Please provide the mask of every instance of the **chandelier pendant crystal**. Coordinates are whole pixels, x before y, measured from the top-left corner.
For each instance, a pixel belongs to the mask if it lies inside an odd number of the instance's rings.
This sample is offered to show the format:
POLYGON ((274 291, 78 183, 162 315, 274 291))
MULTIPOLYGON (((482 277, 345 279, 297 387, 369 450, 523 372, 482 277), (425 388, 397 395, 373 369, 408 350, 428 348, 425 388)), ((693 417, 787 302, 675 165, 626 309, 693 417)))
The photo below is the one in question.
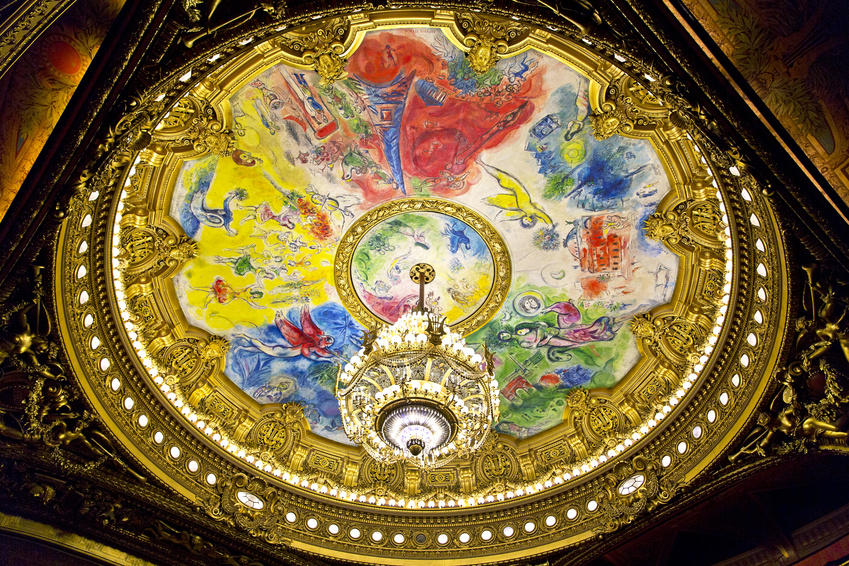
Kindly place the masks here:
POLYGON ((352 441, 362 445, 375 460, 385 463, 405 461, 423 468, 436 468, 458 457, 465 457, 482 445, 492 425, 499 418, 499 387, 493 376, 492 354, 485 347, 483 357, 466 344, 464 338, 449 329, 444 318, 425 307, 424 287, 435 278, 435 270, 428 264, 420 263, 411 267, 410 278, 419 285, 419 302, 414 310, 400 317, 398 321, 367 334, 363 348, 340 369, 337 379, 336 392, 345 432, 352 441))

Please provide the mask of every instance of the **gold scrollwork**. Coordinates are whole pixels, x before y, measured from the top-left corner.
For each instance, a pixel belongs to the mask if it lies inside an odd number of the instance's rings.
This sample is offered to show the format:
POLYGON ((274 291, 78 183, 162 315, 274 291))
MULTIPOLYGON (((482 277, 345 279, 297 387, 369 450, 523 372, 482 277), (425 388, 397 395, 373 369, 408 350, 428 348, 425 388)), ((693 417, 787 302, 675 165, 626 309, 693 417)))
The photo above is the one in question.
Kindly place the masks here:
POLYGON ((442 470, 431 470, 425 472, 423 480, 424 485, 430 487, 450 487, 457 484, 457 477, 455 469, 444 469, 442 470))
POLYGON ((663 314, 656 317, 649 314, 640 314, 633 318, 631 324, 633 334, 651 351, 672 361, 674 365, 690 362, 700 346, 706 337, 703 329, 695 323, 672 314, 663 314))
POLYGON ((493 262, 493 282, 488 294, 478 308, 464 319, 452 325, 456 332, 466 335, 483 326, 500 309, 507 297, 512 275, 512 264, 506 243, 498 232, 483 216, 459 203, 433 198, 404 198, 390 201, 373 208, 355 221, 341 238, 334 260, 334 280, 340 300, 349 312, 367 327, 374 328, 385 322, 374 314, 359 298, 353 285, 351 273, 353 257, 359 243, 372 227, 395 215, 412 212, 417 213, 436 212, 461 220, 479 234, 489 249, 493 262))
POLYGON ((519 480, 521 476, 521 470, 515 450, 505 443, 498 440, 496 435, 491 434, 474 459, 474 465, 477 475, 478 481, 484 484, 503 483, 519 480))
POLYGON ((712 200, 695 200, 691 199, 680 203, 670 210, 663 212, 655 212, 646 219, 645 224, 646 234, 649 238, 659 240, 672 247, 682 245, 692 248, 700 245, 710 248, 717 248, 723 243, 725 225, 717 202, 712 200))
POLYGON ((343 463, 341 459, 321 451, 313 450, 309 454, 306 460, 304 470, 311 470, 324 477, 331 477, 338 478, 341 474, 343 470, 343 463))
POLYGON ((213 108, 208 106, 203 109, 202 113, 196 115, 192 118, 184 135, 180 138, 179 143, 189 145, 198 153, 213 153, 225 157, 231 155, 235 147, 235 138, 232 131, 224 127, 223 123, 218 119, 213 108))
POLYGON ((363 486, 383 487, 387 489, 399 489, 403 481, 403 474, 402 467, 400 463, 387 464, 378 462, 369 457, 364 459, 361 470, 360 477, 363 486))
POLYGON ((201 404, 202 409, 224 422, 238 422, 241 411, 228 399, 219 391, 214 391, 206 397, 202 399, 201 404))
POLYGON ((623 525, 631 522, 638 516, 654 509, 658 505, 669 501, 677 491, 677 484, 668 479, 660 477, 660 468, 658 464, 640 455, 635 457, 630 461, 618 463, 610 472, 603 476, 602 481, 604 495, 600 508, 605 520, 598 526, 598 532, 613 532, 623 525))
POLYGON ((304 426, 303 407, 297 403, 285 403, 278 409, 263 415, 253 426, 248 433, 247 438, 248 443, 263 451, 267 451, 276 454, 287 454, 293 451, 294 447, 300 442, 304 426))
POLYGON ((120 239, 120 248, 118 259, 123 272, 131 276, 144 273, 145 277, 158 276, 165 276, 180 269, 185 262, 197 255, 198 249, 197 243, 183 234, 173 234, 164 228, 152 226, 140 227, 126 225, 121 228, 120 239))
POLYGON ((207 375, 217 366, 222 365, 228 346, 226 340, 218 337, 211 337, 208 341, 203 341, 192 338, 181 339, 165 347, 156 354, 163 365, 177 378, 184 389, 189 390, 195 385, 202 376, 207 375))
POLYGON ((624 413, 611 400, 584 389, 576 388, 567 395, 566 404, 570 411, 570 418, 576 430, 583 432, 584 440, 591 443, 596 444, 623 431, 627 423, 627 419, 624 413))
POLYGON ((636 84, 632 84, 629 76, 623 76, 617 81, 610 84, 605 92, 605 96, 600 105, 599 111, 590 114, 590 120, 594 135, 598 140, 605 140, 616 134, 626 135, 644 134, 657 129, 667 111, 655 105, 645 89, 636 84))
POLYGON ((227 128, 215 108, 205 100, 193 94, 189 94, 180 99, 159 123, 154 130, 151 140, 159 152, 169 149, 176 152, 189 150, 199 154, 212 153, 225 157, 231 155, 235 147, 235 137, 233 132, 227 128))
POLYGON ((564 463, 574 459, 573 453, 567 441, 559 440, 544 446, 537 450, 533 451, 534 456, 533 461, 536 468, 537 472, 542 472, 547 470, 558 464, 564 463))
POLYGON ((292 541, 286 536, 286 530, 283 526, 278 515, 282 510, 282 503, 279 491, 260 478, 249 477, 241 472, 218 481, 216 485, 216 492, 203 501, 205 511, 211 518, 245 530, 253 536, 257 536, 272 544, 288 546, 292 541))
POLYGON ((300 58, 305 66, 311 67, 320 75, 320 85, 326 86, 337 80, 345 77, 345 67, 347 60, 341 56, 346 51, 346 42, 350 33, 350 25, 347 18, 341 17, 325 21, 315 26, 305 27, 298 31, 281 36, 279 42, 283 48, 300 58))
POLYGON ((518 42, 529 34, 529 28, 514 22, 468 12, 464 12, 456 16, 457 25, 463 34, 462 42, 469 50, 466 55, 469 65, 475 72, 483 74, 491 70, 499 59, 507 53, 510 46, 518 42))

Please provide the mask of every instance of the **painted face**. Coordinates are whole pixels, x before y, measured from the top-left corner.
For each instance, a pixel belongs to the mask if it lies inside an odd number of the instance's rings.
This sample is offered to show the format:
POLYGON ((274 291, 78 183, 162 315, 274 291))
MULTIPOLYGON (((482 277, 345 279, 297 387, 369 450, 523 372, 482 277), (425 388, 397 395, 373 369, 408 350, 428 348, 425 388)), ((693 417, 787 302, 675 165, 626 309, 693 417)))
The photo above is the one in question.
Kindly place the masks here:
POLYGON ((537 310, 541 306, 539 300, 534 297, 528 296, 530 297, 525 297, 522 301, 522 307, 525 312, 533 312, 537 310))

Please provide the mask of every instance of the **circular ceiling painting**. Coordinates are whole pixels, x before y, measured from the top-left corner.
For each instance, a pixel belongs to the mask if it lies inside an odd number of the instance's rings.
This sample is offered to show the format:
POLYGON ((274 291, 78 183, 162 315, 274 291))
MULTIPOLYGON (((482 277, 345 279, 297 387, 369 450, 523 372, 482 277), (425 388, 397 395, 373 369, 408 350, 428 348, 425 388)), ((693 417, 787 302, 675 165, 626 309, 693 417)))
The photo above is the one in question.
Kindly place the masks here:
POLYGON ((439 275, 428 287, 424 302, 428 309, 443 316, 454 329, 464 334, 485 324, 501 306, 508 292, 511 279, 511 264, 508 248, 498 232, 483 216, 456 202, 433 198, 411 197, 387 201, 358 218, 342 238, 335 257, 335 287, 342 303, 353 316, 371 328, 387 323, 393 323, 417 305, 420 288, 409 276, 411 265, 409 258, 415 257, 434 267, 439 275))
POLYGON ((386 322, 395 322, 404 311, 409 312, 418 301, 418 287, 410 280, 408 258, 415 257, 434 266, 442 276, 438 284, 429 290, 425 300, 428 308, 446 317, 449 324, 461 321, 482 304, 492 286, 493 258, 481 236, 462 220, 439 213, 406 213, 387 221, 382 221, 366 233, 354 252, 352 276, 358 298, 365 303, 370 311, 386 322))
POLYGON ((392 322, 415 305, 418 290, 405 274, 413 264, 425 261, 437 266, 438 276, 426 299, 455 325, 482 311, 476 325, 465 324, 471 344, 486 344, 495 354, 504 406, 497 430, 522 439, 562 422, 566 393, 574 387, 613 387, 634 366, 639 354, 627 321, 671 299, 678 272, 678 257, 660 243, 646 238, 644 223, 670 189, 665 169, 650 141, 613 136, 599 141, 590 127, 589 79, 551 57, 532 50, 503 60, 483 75, 473 72, 462 51, 440 30, 409 29, 367 33, 347 64, 347 77, 324 86, 317 74, 280 63, 245 78, 223 102, 231 114, 236 146, 224 155, 205 155, 183 163, 170 199, 169 212, 200 250, 173 280, 180 305, 190 323, 229 340, 225 374, 259 403, 301 402, 313 432, 346 443, 333 390, 337 364, 359 348, 364 330, 379 321, 392 322), (490 242, 459 214, 411 211, 377 221, 362 235, 344 267, 353 286, 341 294, 334 280, 334 259, 341 239, 363 214, 381 204, 402 199, 449 199, 489 224, 490 242), (496 262, 512 263, 512 272, 493 296, 496 262), (492 257, 493 238, 507 242, 507 257, 492 257), (356 317, 358 302, 368 311, 356 317))
POLYGON ((370 12, 266 31, 205 52, 146 91, 144 102, 115 126, 118 148, 109 168, 101 155, 79 184, 90 191, 63 223, 56 296, 64 342, 92 407, 116 426, 138 461, 216 520, 243 526, 267 543, 297 546, 310 552, 374 564, 376 553, 393 562, 454 560, 462 548, 469 564, 546 552, 613 529, 663 501, 711 464, 755 408, 778 357, 787 310, 783 247, 769 206, 754 180, 694 127, 658 78, 629 76, 615 64, 626 57, 531 26, 489 16, 418 10, 370 12), (436 469, 376 461, 346 437, 335 392, 337 374, 361 347, 368 331, 396 320, 414 307, 419 290, 407 277, 410 267, 423 261, 437 268, 424 300, 492 364, 501 414, 483 446, 436 469), (491 45, 490 64, 480 29, 500 29, 505 38, 491 45))

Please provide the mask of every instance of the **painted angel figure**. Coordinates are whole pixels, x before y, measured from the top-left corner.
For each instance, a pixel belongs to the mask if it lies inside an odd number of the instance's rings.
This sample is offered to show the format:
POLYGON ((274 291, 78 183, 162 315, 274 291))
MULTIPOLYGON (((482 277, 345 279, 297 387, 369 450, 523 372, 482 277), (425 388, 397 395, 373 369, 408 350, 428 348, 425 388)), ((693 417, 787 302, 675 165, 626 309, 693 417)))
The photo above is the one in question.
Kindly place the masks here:
POLYGON ((276 311, 275 324, 286 343, 268 344, 256 338, 242 335, 246 343, 235 346, 235 350, 250 350, 262 352, 270 356, 280 358, 290 358, 301 356, 313 360, 322 360, 328 358, 338 357, 339 353, 330 349, 334 342, 334 338, 321 330, 313 321, 308 306, 304 306, 300 313, 300 328, 288 320, 283 311, 276 311))

